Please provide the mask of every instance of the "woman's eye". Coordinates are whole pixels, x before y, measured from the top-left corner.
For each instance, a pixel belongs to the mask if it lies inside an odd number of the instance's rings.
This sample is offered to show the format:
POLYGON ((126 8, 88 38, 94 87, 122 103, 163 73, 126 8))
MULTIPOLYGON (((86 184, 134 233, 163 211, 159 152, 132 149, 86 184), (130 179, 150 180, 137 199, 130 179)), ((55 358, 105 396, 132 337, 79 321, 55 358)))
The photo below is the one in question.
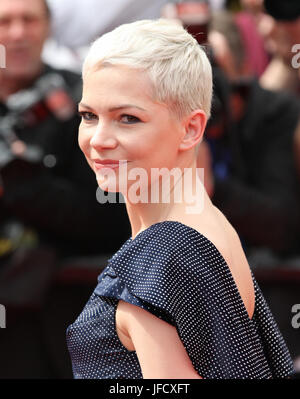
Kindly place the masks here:
POLYGON ((88 112, 82 111, 84 112, 79 112, 79 116, 86 121, 91 121, 97 119, 97 116, 94 114, 90 112, 88 112))
POLYGON ((136 117, 131 115, 123 114, 122 116, 121 114, 120 121, 126 124, 132 124, 137 123, 141 121, 140 119, 136 117))

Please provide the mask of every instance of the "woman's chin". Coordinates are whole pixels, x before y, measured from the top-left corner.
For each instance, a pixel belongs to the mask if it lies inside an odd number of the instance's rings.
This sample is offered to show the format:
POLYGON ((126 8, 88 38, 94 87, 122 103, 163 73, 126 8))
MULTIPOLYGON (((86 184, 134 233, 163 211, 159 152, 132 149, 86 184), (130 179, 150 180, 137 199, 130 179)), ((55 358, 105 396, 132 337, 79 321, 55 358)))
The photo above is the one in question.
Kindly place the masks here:
POLYGON ((115 193, 116 193, 120 192, 119 187, 115 184, 111 183, 110 185, 108 182, 103 182, 101 179, 100 182, 97 178, 98 187, 102 190, 106 192, 115 193))

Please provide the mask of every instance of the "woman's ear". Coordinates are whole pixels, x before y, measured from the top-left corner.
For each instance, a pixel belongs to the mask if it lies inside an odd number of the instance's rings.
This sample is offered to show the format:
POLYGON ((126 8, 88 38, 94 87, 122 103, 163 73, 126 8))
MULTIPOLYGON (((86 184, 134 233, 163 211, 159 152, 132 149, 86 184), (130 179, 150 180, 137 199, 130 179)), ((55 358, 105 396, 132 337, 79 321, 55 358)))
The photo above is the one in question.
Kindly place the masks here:
POLYGON ((183 151, 188 150, 194 147, 202 141, 203 136, 207 121, 207 117, 204 111, 200 109, 197 109, 190 113, 184 120, 184 134, 180 144, 179 149, 183 151))

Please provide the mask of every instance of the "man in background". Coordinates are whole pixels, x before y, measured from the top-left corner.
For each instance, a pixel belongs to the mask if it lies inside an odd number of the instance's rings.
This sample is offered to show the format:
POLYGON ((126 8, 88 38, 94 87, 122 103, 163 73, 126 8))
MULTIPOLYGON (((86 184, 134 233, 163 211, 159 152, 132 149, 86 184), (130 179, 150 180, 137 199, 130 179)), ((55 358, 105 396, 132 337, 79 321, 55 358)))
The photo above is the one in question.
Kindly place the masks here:
POLYGON ((93 174, 86 164, 77 143, 78 119, 76 107, 81 95, 81 78, 70 72, 54 69, 42 63, 41 53, 50 29, 50 13, 45 0, 0 0, 0 44, 5 47, 6 65, 0 71, 0 288, 0 303, 6 307, 7 327, 0 330, 0 378, 40 378, 69 376, 69 366, 58 353, 56 362, 54 353, 56 348, 64 350, 65 343, 65 328, 82 307, 86 298, 83 291, 77 303, 71 295, 73 291, 65 286, 63 298, 51 297, 51 287, 62 264, 71 258, 77 260, 86 257, 110 254, 116 251, 129 235, 129 226, 123 203, 99 205, 96 199, 97 184, 93 174), (49 312, 49 294, 52 299, 52 309, 56 314, 49 312))

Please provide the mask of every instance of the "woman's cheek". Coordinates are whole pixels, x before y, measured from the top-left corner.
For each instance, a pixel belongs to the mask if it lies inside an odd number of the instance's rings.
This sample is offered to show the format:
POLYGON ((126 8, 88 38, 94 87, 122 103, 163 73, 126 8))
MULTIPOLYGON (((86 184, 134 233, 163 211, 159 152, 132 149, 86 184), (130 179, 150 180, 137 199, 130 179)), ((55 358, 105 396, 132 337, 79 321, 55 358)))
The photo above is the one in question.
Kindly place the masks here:
POLYGON ((87 150, 88 150, 89 140, 87 136, 88 135, 85 135, 82 127, 79 127, 78 142, 80 148, 83 153, 86 154, 87 150))
POLYGON ((90 167, 93 169, 93 166, 90 160, 90 155, 89 157, 90 151, 89 138, 85 135, 83 133, 79 128, 78 143, 79 147, 83 153, 90 167))

